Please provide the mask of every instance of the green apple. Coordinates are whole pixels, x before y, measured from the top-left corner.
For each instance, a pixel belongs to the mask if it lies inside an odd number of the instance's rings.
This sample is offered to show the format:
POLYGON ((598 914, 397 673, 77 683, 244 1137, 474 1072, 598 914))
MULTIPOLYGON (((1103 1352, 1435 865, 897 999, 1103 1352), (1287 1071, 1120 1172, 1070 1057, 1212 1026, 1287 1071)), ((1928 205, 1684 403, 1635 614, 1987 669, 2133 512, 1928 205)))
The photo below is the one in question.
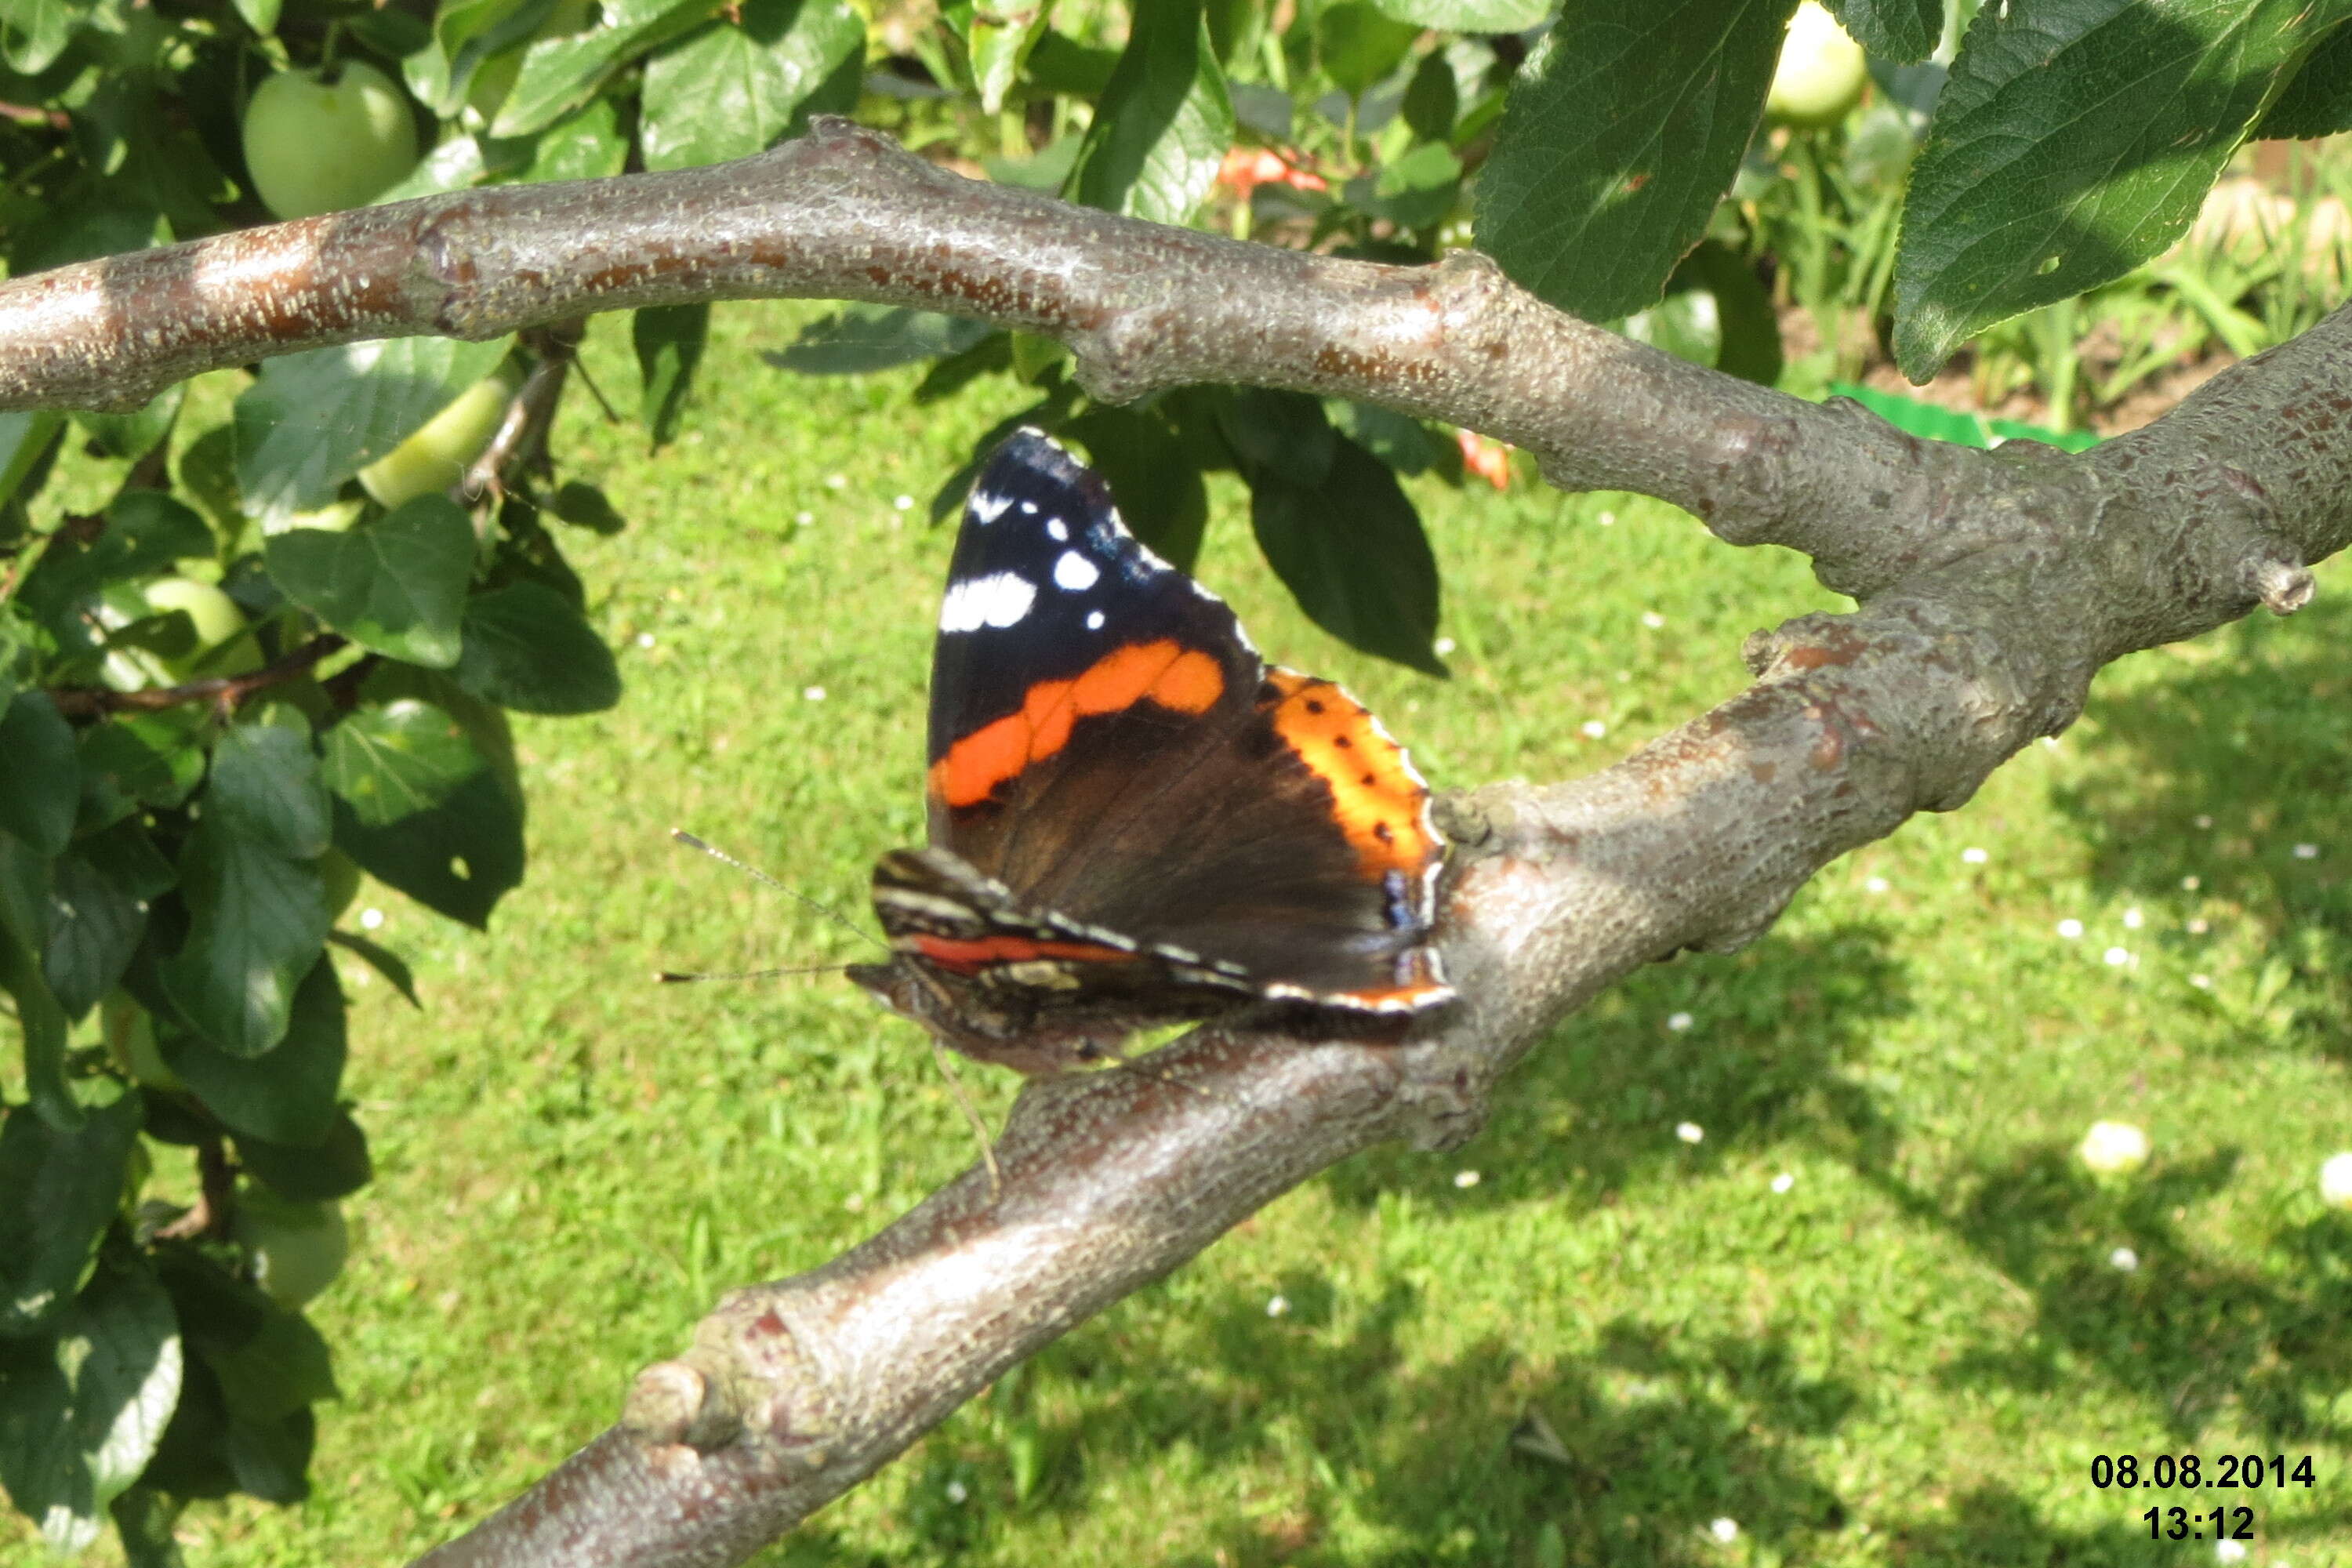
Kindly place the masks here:
POLYGON ((280 1306, 297 1310, 324 1290, 341 1274, 349 1252, 349 1231, 338 1203, 299 1203, 283 1198, 257 1182, 247 1180, 238 1188, 232 1236, 250 1255, 256 1284, 280 1306))
POLYGON ((156 1043, 152 1016, 125 993, 117 992, 102 1002, 100 1015, 101 1030, 107 1052, 116 1067, 139 1084, 158 1089, 173 1090, 184 1088, 184 1082, 165 1062, 156 1043))
MULTIPOLYGON (((240 606, 215 584, 181 575, 153 579, 136 591, 147 616, 184 611, 194 626, 194 642, 187 653, 169 658, 143 648, 121 648, 109 654, 100 675, 109 686, 120 691, 180 684, 197 678, 245 674, 260 668, 259 649, 246 633, 247 623, 240 606)), ((100 605, 98 618, 110 628, 142 617, 123 614, 119 607, 100 605)))
POLYGON ((386 456, 359 471, 358 479, 369 494, 389 510, 423 495, 449 490, 483 451, 499 428, 521 378, 509 364, 465 391, 386 456))
POLYGON ((409 101, 395 83, 381 70, 362 61, 346 61, 331 82, 315 69, 280 71, 260 84, 247 105, 243 124, 243 147, 253 184, 263 204, 279 218, 291 219, 360 206, 405 176, 417 162, 416 136, 409 101))
POLYGON ((1769 116, 1784 124, 1805 129, 1836 125, 1859 100, 1868 79, 1864 51, 1817 0, 1801 0, 1789 25, 1765 106, 1769 116))

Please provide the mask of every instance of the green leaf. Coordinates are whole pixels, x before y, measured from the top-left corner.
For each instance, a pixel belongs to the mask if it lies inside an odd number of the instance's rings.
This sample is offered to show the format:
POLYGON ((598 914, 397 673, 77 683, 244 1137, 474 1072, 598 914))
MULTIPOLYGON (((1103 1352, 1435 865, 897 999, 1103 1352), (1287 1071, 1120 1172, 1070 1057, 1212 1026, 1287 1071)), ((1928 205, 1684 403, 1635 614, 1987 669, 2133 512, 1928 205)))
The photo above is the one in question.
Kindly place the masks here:
POLYGON ((1361 210, 1409 229, 1428 228, 1443 221, 1454 205, 1463 171, 1461 161, 1443 141, 1424 142, 1381 167, 1375 175, 1349 180, 1343 190, 1348 200, 1361 210))
POLYGON ((1318 52, 1324 74, 1349 97, 1358 97, 1395 70, 1422 29, 1422 25, 1392 18, 1383 8, 1361 0, 1345 0, 1323 8, 1316 16, 1318 52))
POLYGON ((50 450, 55 437, 66 422, 66 416, 50 409, 0 413, 0 501, 15 497, 50 450))
POLYGON ((71 416, 103 456, 122 460, 132 460, 143 456, 163 440, 170 431, 183 402, 185 383, 172 385, 138 410, 124 414, 102 414, 79 410, 71 416))
POLYGON ((70 838, 80 795, 79 763, 73 731, 46 690, 20 690, 0 710, 0 757, 7 760, 0 769, 0 829, 12 833, 46 855, 60 853, 70 838))
POLYGON ((1439 611, 1439 575, 1419 518, 1389 468, 1352 441, 1335 435, 1330 468, 1319 486, 1306 487, 1266 467, 1244 468, 1252 487, 1252 522, 1265 556, 1311 620, 1353 647, 1432 674, 1446 673, 1432 648, 1439 611))
POLYGON ((1050 27, 1033 47, 1026 63, 1026 75, 1032 88, 1041 95, 1066 95, 1089 100, 1099 99, 1108 89, 1121 56, 1118 50, 1081 44, 1050 27))
POLYGON ((137 822, 122 822, 83 837, 55 862, 48 932, 43 949, 42 970, 55 997, 67 1016, 78 1019, 121 981, 147 928, 150 903, 174 885, 175 872, 137 822))
POLYGON ((631 331, 641 376, 640 419, 651 434, 652 445, 657 448, 674 439, 708 337, 709 306, 698 304, 643 308, 633 313, 631 331))
POLYGON ((52 858, 37 852, 12 835, 0 831, 0 931, 12 932, 31 950, 46 939, 48 925, 52 883, 52 858))
POLYGON ((413 337, 361 342, 271 358, 235 404, 238 484, 249 510, 265 520, 320 508, 361 468, 389 453, 455 398, 495 370, 510 348, 510 337, 478 343, 443 338, 413 337))
POLYGON ((1138 0, 1128 43, 1098 104, 1065 193, 1069 199, 1098 208, 1163 223, 1183 224, 1208 193, 1234 135, 1234 113, 1198 0, 1138 0))
POLYGON ((44 1539, 55 1552, 77 1552, 91 1543, 103 1527, 109 1504, 135 1481, 153 1453, 179 1397, 182 1377, 182 1347, 171 1302, 143 1260, 133 1258, 100 1269, 70 1309, 53 1324, 51 1336, 12 1343, 0 1341, 0 1476, 18 1510, 39 1522, 44 1539))
POLYGON ((845 0, 743 0, 740 24, 724 21, 656 55, 646 65, 641 100, 640 143, 646 169, 664 170, 720 162, 758 153, 792 126, 797 110, 865 42, 864 26, 845 0))
POLYGON ((804 374, 863 374, 924 360, 961 353, 993 334, 987 323, 932 312, 868 304, 853 304, 803 326, 792 345, 761 354, 767 363, 804 374))
POLYGON ((459 658, 461 614, 476 552, 473 526, 462 510, 445 496, 435 494, 414 499, 388 516, 342 531, 295 527, 268 539, 264 557, 270 576, 289 597, 356 644, 390 657, 436 668, 448 668, 459 658))
MULTIPOLYGON (((62 1132, 72 1132, 83 1127, 87 1114, 74 1096, 65 1070, 70 1022, 47 984, 38 959, 39 933, 28 935, 14 925, 0 931, 0 991, 13 998, 16 1021, 23 1039, 24 1073, 32 1108, 45 1122, 62 1132)), ((14 857, 20 854, 46 873, 48 863, 33 857, 11 836, 0 835, 0 847, 14 857)), ((0 1334, 7 1331, 5 1304, 0 1304, 0 1334)))
POLYGON ((72 1302, 98 1245, 122 1196, 126 1166, 140 1125, 141 1100, 127 1094, 110 1104, 89 1110, 78 1131, 61 1131, 27 1106, 15 1106, 0 1116, 0 1342, 46 1331, 72 1302))
POLYGON ((1912 63, 1926 59, 1940 39, 1944 20, 1944 6, 1940 0, 1829 0, 1829 8, 1845 31, 1872 56, 1891 63, 1912 63))
POLYGON ((1434 470, 1450 482, 1458 482, 1461 473, 1459 447, 1446 436, 1434 433, 1414 417, 1380 405, 1359 401, 1326 406, 1326 413, 1336 426, 1396 472, 1411 476, 1434 470))
POLYGON ((487 700, 516 711, 559 715, 600 711, 615 704, 623 686, 611 651, 575 607, 560 594, 540 583, 526 580, 469 598, 466 605, 462 652, 452 675, 462 688, 487 700))
POLYGON ((1413 73, 1402 101, 1401 112, 1409 129, 1422 141, 1444 141, 1451 136, 1459 110, 1459 88, 1452 64, 1442 50, 1426 54, 1413 73))
POLYGON ((337 800, 335 842, 373 876, 454 919, 482 926, 499 896, 520 882, 524 858, 521 803, 484 748, 478 727, 463 723, 447 704, 404 697, 354 712, 328 734, 324 774, 337 800))
POLYGON ((330 931, 329 942, 351 952, 366 963, 394 986, 412 1006, 421 1008, 411 969, 398 954, 363 937, 340 931, 330 931))
POLYGON ((1684 7, 1662 7, 1634 0, 1598 0, 1565 11, 1519 72, 1493 154, 1480 174, 1476 203, 1476 240, 1515 279, 1547 301, 1591 321, 1616 318, 1654 304, 1679 258, 1699 240, 1718 199, 1729 185, 1761 110, 1792 0, 1706 0, 1684 7))
POLYGON ((2126 0, 2019 0, 2010 7, 1982 9, 1964 38, 1912 172, 1895 273, 1895 358, 1913 382, 1925 382, 1971 336, 2005 319, 2114 280, 2183 236, 2229 158, 2315 45, 2352 12, 2352 0, 2200 0, 2157 8, 2126 0))
POLYGON ((235 9, 256 33, 265 37, 275 34, 282 7, 282 0, 235 0, 235 9))
POLYGON ((183 848, 179 861, 180 890, 190 918, 189 932, 179 952, 160 966, 165 993, 192 1026, 217 1047, 236 1056, 255 1057, 268 1051, 286 1036, 295 987, 316 961, 330 924, 317 869, 208 816, 200 820, 183 848))
POLYGON ((587 101, 614 69, 701 24, 720 8, 716 0, 608 0, 597 8, 598 23, 583 31, 535 39, 526 50, 516 79, 500 107, 488 133, 495 138, 522 137, 541 130, 587 101))
POLYGON ((272 1501, 299 1501, 307 1492, 305 1475, 315 1429, 310 1405, 337 1395, 328 1346, 300 1314, 277 1306, 250 1283, 232 1276, 193 1248, 180 1244, 158 1252, 158 1270, 177 1310, 188 1355, 183 1396, 147 1479, 186 1496, 219 1496, 238 1489, 272 1501))
POLYGON ((0 56, 14 71, 28 77, 44 72, 62 54, 74 31, 88 18, 94 6, 87 0, 0 0, 0 56))
POLYGON ((205 761, 201 741, 205 721, 202 711, 185 707, 154 713, 108 719, 81 731, 78 738, 78 751, 86 796, 94 792, 117 796, 132 805, 167 810, 183 803, 203 777, 205 761))
POLYGON ((1327 482, 1339 441, 1319 400, 1301 393, 1247 387, 1237 389, 1216 406, 1218 426, 1246 474, 1272 472, 1297 487, 1313 489, 1327 482))
POLYGON ((313 859, 324 853, 331 840, 331 806, 307 730, 277 724, 247 722, 234 726, 222 736, 214 754, 207 808, 227 830, 293 859, 313 859))
POLYGON ((1379 9, 1390 17, 1422 27, 1457 33, 1496 34, 1522 32, 1545 19, 1551 12, 1551 0, 1373 0, 1379 9))
POLYGON ((456 119, 467 104, 477 74, 495 58, 520 47, 542 26, 556 9, 556 0, 446 0, 435 10, 431 46, 408 54, 401 62, 408 90, 442 120, 456 119))
POLYGON ((1125 522, 1148 547, 1180 569, 1190 571, 1198 555, 1209 511, 1202 476, 1174 433, 1160 419, 1121 408, 1096 406, 1064 426, 1061 434, 1083 443, 1092 465, 1109 485, 1125 522))
POLYGON ((598 97, 580 110, 540 133, 530 163, 513 178, 516 184, 608 177, 621 173, 627 163, 628 140, 621 132, 618 109, 610 98, 598 97))
POLYGON ((322 1139, 307 1145, 289 1146, 241 1134, 234 1139, 238 1155, 245 1167, 282 1196, 297 1202, 324 1202, 346 1196, 366 1185, 373 1172, 364 1134, 347 1112, 338 1111, 322 1139))
POLYGON ((2338 26, 2305 58, 2300 68, 2264 114, 2253 135, 2261 138, 2315 139, 2352 130, 2352 26, 2338 26))
POLYGON ((233 1131, 288 1146, 315 1147, 330 1134, 339 1112, 338 1097, 347 1054, 345 1005, 331 961, 322 953, 295 992, 286 1036, 277 1046, 257 1058, 233 1056, 196 1036, 181 1036, 162 1045, 167 1062, 206 1109, 233 1131))
POLYGON ((1011 90, 1028 55, 1041 35, 1050 12, 1046 5, 1034 4, 1025 8, 992 9, 976 6, 971 10, 966 37, 967 50, 983 112, 1001 113, 1007 92, 1011 90))

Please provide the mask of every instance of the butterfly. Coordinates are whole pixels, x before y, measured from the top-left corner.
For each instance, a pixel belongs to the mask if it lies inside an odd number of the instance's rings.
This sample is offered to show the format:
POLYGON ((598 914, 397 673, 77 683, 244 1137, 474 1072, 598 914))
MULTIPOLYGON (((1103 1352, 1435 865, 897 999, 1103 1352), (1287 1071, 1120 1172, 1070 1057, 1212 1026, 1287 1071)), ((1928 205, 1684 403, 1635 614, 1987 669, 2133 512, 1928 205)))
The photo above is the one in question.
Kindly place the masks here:
POLYGON ((892 953, 887 963, 852 965, 851 979, 965 1056, 1039 1075, 1110 1058, 1135 1029, 1285 1003, 1362 1021, 1408 1018, 1453 997, 1431 935, 1445 847, 1432 819, 1429 791, 1404 751, 1365 708, 1334 683, 1265 664, 1224 602, 1142 545, 1123 525, 1105 481, 1040 432, 1024 427, 997 448, 976 479, 964 510, 940 613, 929 695, 927 847, 887 852, 875 867, 872 899, 892 953))

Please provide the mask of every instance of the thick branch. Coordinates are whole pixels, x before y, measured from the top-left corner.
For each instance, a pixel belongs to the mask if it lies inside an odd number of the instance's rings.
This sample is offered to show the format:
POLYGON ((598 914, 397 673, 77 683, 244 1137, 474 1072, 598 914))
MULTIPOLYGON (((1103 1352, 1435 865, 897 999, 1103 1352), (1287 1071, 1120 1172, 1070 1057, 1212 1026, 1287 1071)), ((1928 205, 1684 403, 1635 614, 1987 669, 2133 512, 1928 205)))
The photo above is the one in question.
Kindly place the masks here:
POLYGON ((723 166, 573 183, 493 187, 327 216, 79 264, 0 285, 0 406, 131 407, 195 372, 357 339, 436 333, 477 340, 593 311, 709 300, 792 296, 862 300, 946 310, 1065 340, 1090 392, 1116 403, 1182 383, 1238 382, 1361 397, 1487 431, 1532 451, 1562 487, 1636 489, 1680 503, 1737 542, 1773 540, 1814 554, 1831 585, 1859 594, 1876 581, 1812 527, 1843 496, 1869 494, 1883 521, 1926 512, 1949 449, 1910 440, 1849 405, 1813 405, 1696 367, 1544 307, 1474 252, 1413 268, 1331 258, 1118 217, 1014 187, 972 182, 908 155, 883 136, 830 119, 800 140, 723 166))

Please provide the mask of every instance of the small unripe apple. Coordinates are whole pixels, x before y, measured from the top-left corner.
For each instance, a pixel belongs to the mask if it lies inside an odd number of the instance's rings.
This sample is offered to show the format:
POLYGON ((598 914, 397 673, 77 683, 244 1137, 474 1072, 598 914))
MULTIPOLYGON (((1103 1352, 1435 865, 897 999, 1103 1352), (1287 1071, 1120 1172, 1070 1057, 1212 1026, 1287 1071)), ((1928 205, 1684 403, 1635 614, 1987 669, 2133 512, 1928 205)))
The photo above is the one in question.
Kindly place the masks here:
POLYGON ((520 382, 520 374, 508 366, 466 390, 385 457, 360 470, 358 478, 369 494, 389 510, 421 496, 450 489, 478 458, 496 433, 520 382))
POLYGON ((280 1306, 298 1309, 320 1293, 340 1275, 349 1254, 349 1232, 338 1203, 299 1203, 284 1198, 250 1179, 238 1188, 233 1237, 252 1256, 255 1283, 280 1306))
POLYGON ((1868 79, 1864 51, 1817 0, 1801 0, 1790 22, 1765 105, 1768 116, 1793 127, 1820 128, 1836 124, 1858 102, 1868 79))
POLYGON ((417 158, 415 130, 408 100, 389 76, 365 61, 344 61, 331 82, 309 68, 279 72, 261 83, 247 103, 243 122, 243 147, 256 193, 272 214, 288 220, 362 205, 410 173, 417 158))
MULTIPOLYGON (((215 584, 185 577, 174 576, 153 579, 138 589, 148 615, 185 612, 194 626, 194 642, 187 653, 169 658, 143 648, 121 648, 108 655, 101 677, 114 689, 130 690, 158 685, 174 685, 201 677, 246 674, 260 667, 260 653, 251 638, 244 636, 247 623, 240 606, 215 584)), ((102 607, 98 614, 102 623, 127 624, 117 613, 102 607)))

